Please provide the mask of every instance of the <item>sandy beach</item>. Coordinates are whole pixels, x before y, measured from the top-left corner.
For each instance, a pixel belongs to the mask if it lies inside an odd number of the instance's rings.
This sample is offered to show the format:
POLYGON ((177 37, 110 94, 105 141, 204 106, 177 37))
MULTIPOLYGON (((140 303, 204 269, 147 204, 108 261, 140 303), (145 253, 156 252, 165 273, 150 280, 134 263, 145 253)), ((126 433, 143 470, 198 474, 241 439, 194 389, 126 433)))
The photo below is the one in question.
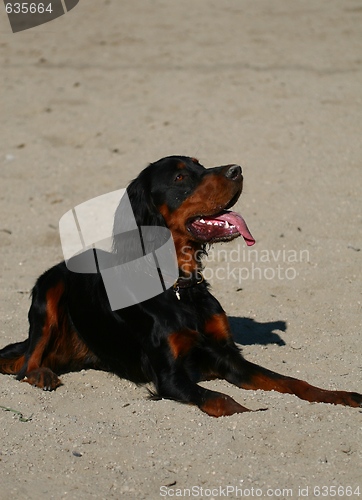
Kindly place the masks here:
MULTIPOLYGON (((63 259, 57 226, 62 215, 79 203, 126 186, 148 163, 173 153, 197 157, 205 167, 235 163, 243 166, 244 192, 237 205, 257 242, 251 254, 241 239, 212 248, 204 272, 230 318, 233 333, 247 359, 281 373, 294 376, 324 388, 362 392, 361 338, 362 296, 362 5, 357 0, 301 1, 242 0, 154 1, 81 0, 73 10, 49 23, 13 34, 4 7, 0 6, 1 127, 0 146, 0 347, 27 338, 31 288, 39 274, 63 259)), ((104 372, 89 370, 62 375, 63 385, 53 392, 45 392, 5 375, 0 375, 0 499, 151 499, 176 497, 193 498, 359 498, 362 493, 362 410, 352 408, 304 402, 291 395, 238 389, 222 381, 206 382, 205 386, 224 392, 251 409, 265 408, 269 410, 213 419, 194 407, 170 401, 148 401, 146 389, 104 372)))

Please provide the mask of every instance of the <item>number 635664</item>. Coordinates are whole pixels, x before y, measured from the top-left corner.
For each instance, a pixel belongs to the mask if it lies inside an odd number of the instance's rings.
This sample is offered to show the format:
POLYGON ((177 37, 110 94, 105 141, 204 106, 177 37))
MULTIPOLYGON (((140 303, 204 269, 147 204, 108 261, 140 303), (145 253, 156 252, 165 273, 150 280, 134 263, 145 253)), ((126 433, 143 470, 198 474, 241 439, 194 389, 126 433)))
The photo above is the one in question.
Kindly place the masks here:
POLYGON ((51 2, 47 4, 41 3, 35 3, 17 2, 15 3, 8 3, 5 5, 7 14, 28 14, 26 13, 35 14, 50 13, 53 11, 51 2))

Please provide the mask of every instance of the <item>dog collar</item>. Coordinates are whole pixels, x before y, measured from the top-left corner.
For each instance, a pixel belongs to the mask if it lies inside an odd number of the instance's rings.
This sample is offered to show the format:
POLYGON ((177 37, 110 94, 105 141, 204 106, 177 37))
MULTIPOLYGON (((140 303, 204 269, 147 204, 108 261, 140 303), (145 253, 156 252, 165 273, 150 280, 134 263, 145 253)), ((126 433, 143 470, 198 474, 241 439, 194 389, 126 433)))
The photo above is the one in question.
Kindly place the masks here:
POLYGON ((203 282, 204 281, 204 277, 201 271, 197 271, 196 274, 191 275, 191 277, 179 277, 173 286, 173 290, 175 293, 178 300, 182 299, 181 298, 179 292, 180 289, 183 289, 192 287, 197 285, 203 282))

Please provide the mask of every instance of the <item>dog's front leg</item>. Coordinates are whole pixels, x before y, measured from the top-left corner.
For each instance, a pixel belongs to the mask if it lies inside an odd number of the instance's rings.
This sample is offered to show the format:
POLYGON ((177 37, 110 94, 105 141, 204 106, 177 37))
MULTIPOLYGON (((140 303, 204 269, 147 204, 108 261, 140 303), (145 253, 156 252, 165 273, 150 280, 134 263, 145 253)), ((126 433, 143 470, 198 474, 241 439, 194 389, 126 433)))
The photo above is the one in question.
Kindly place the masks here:
POLYGON ((302 399, 311 402, 319 402, 344 405, 354 407, 362 407, 362 395, 354 392, 326 390, 311 385, 305 381, 279 374, 259 366, 244 359, 239 350, 232 340, 229 324, 225 313, 212 315, 205 324, 205 336, 207 340, 207 357, 204 363, 204 375, 222 378, 243 389, 274 391, 293 394, 302 399))
POLYGON ((157 397, 162 398, 175 400, 181 402, 198 406, 201 410, 211 416, 217 417, 224 416, 250 411, 238 403, 230 397, 221 393, 209 390, 200 386, 191 379, 190 373, 192 369, 191 357, 197 350, 199 332, 189 329, 184 329, 168 335, 165 344, 151 351, 148 356, 153 374, 152 378, 156 387, 157 397))
POLYGON ((283 393, 293 394, 302 399, 311 402, 316 402, 345 405, 345 406, 358 407, 362 407, 362 395, 355 392, 351 392, 334 390, 326 390, 312 385, 302 380, 282 375, 266 369, 243 359, 237 363, 240 367, 238 371, 240 376, 236 378, 237 385, 245 389, 251 389, 274 390, 283 393))

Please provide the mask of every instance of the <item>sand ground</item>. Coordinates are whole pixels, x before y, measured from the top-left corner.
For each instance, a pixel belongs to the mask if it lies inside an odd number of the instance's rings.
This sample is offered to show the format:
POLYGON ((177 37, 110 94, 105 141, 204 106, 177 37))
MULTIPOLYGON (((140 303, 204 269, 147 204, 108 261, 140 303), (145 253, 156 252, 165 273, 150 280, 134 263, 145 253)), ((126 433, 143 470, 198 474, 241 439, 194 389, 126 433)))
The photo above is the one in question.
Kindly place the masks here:
MULTIPOLYGON (((217 247, 207 267, 214 291, 231 318, 234 333, 247 359, 327 388, 362 391, 361 353, 362 163, 362 6, 358 0, 273 0, 214 0, 152 1, 82 0, 74 10, 50 23, 14 35, 3 10, 0 5, 1 109, 0 159, 1 188, 0 195, 0 346, 26 338, 29 294, 37 275, 62 258, 57 226, 61 215, 80 202, 125 186, 147 163, 172 153, 196 156, 206 167, 237 162, 244 167, 245 191, 238 205, 256 239, 255 254, 247 254, 241 241, 217 247), (214 276, 221 267, 225 275, 214 276)), ((194 408, 168 401, 148 402, 146 390, 102 372, 86 371, 63 375, 64 385, 52 393, 43 392, 6 376, 0 376, 0 405, 22 413, 0 410, 0 499, 155 499, 191 491, 194 498, 236 498, 240 494, 276 498, 332 497, 335 486, 339 498, 358 498, 356 487, 362 495, 361 467, 361 410, 303 402, 293 396, 240 390, 220 381, 206 384, 229 394, 252 409, 268 406, 268 411, 213 419, 194 408)))

